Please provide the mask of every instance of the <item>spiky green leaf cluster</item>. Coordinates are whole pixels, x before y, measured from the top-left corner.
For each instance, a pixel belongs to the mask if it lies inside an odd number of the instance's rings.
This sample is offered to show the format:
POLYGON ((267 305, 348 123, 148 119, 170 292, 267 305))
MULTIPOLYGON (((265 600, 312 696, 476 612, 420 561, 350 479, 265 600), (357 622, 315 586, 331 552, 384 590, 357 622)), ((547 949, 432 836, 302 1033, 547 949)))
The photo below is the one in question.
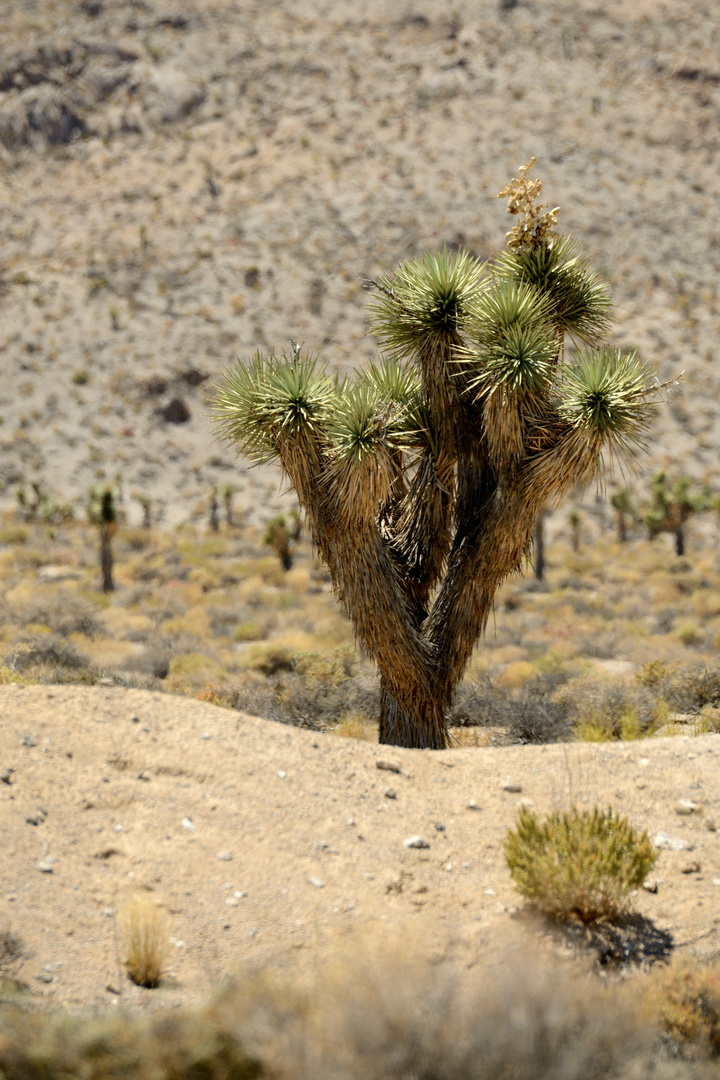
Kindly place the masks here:
POLYGON ((581 256, 579 246, 571 237, 551 238, 546 244, 532 248, 522 247, 501 252, 496 259, 496 271, 501 277, 534 286, 547 298, 551 308, 551 318, 560 331, 589 344, 606 338, 611 322, 611 303, 607 286, 590 268, 587 260, 581 256))
POLYGON ((473 344, 458 349, 456 355, 465 375, 465 389, 479 398, 499 391, 512 397, 520 397, 539 392, 546 384, 558 352, 558 340, 550 319, 550 308, 547 300, 538 289, 523 283, 500 280, 479 295, 473 306, 469 337, 473 344))
POLYGON ((526 806, 520 812, 516 829, 509 830, 504 844, 506 861, 517 890, 535 905, 555 917, 562 919, 576 918, 586 923, 619 917, 625 910, 627 893, 641 884, 655 863, 656 855, 646 832, 639 833, 622 817, 611 809, 556 812, 541 820, 526 806))
POLYGON ((398 357, 410 357, 428 340, 439 335, 457 334, 483 285, 484 267, 466 251, 451 253, 445 249, 441 252, 425 253, 421 258, 408 260, 400 265, 393 275, 380 280, 378 293, 373 305, 372 328, 378 340, 398 357))
POLYGON ((336 382, 318 365, 317 358, 309 356, 303 359, 297 355, 265 358, 259 353, 246 364, 239 363, 225 374, 215 399, 215 417, 219 434, 236 443, 245 454, 256 462, 270 461, 280 456, 282 441, 318 437, 330 416, 337 396, 336 382))
POLYGON ((580 353, 565 370, 560 392, 559 413, 572 427, 603 443, 613 452, 624 454, 643 445, 643 437, 652 413, 653 403, 647 399, 652 376, 649 367, 640 361, 636 353, 624 354, 617 350, 605 348, 599 350, 580 353))

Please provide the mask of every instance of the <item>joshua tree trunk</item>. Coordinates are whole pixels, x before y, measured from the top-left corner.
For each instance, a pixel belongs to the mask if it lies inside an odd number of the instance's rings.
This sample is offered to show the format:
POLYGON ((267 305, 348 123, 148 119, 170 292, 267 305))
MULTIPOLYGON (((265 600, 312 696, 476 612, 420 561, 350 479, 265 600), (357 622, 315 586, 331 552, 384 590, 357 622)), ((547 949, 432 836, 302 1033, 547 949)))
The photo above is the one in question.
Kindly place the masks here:
POLYGON ((100 557, 102 580, 102 589, 105 594, 114 591, 113 570, 114 562, 111 543, 112 537, 117 529, 115 521, 102 524, 100 528, 101 546, 100 557))
POLYGON ((649 418, 650 373, 634 358, 603 348, 566 358, 564 335, 592 344, 607 337, 609 298, 571 241, 555 234, 556 212, 535 204, 541 183, 527 179, 528 165, 506 190, 509 212, 521 216, 490 273, 467 253, 430 255, 402 264, 391 277, 371 284, 378 292, 373 326, 391 356, 345 384, 329 377, 294 344, 291 357, 258 357, 228 373, 215 401, 222 431, 258 460, 279 459, 306 513, 313 541, 328 566, 338 598, 354 625, 358 644, 379 668, 381 695, 379 733, 381 743, 440 749, 447 745, 446 717, 473 650, 487 624, 499 584, 522 565, 543 507, 599 474, 604 444, 620 454, 637 442, 649 418))
POLYGON ((538 516, 535 526, 533 536, 534 562, 534 572, 535 578, 539 581, 544 580, 545 560, 544 508, 538 516))

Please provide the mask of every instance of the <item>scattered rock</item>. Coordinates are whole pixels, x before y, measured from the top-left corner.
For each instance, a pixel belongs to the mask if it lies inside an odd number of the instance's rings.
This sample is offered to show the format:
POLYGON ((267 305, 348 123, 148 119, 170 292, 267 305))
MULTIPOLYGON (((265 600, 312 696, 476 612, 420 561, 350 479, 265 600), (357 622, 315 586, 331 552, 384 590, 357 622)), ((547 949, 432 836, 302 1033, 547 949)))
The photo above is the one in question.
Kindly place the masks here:
POLYGON ((192 833, 196 833, 196 828, 192 820, 188 817, 184 817, 181 823, 183 827, 188 831, 192 833))
POLYGON ((232 853, 228 850, 222 850, 217 853, 217 859, 221 861, 232 861, 232 853))
POLYGON ((2 769, 0 772, 0 782, 10 785, 12 784, 12 774, 14 770, 10 769, 2 769))
POLYGON ((690 800, 682 799, 676 803, 676 812, 678 815, 687 816, 697 811, 697 804, 690 800))
POLYGON ((119 996, 121 992, 120 989, 113 984, 109 982, 106 986, 106 992, 119 996))
POLYGON ((163 124, 176 122, 187 116, 205 101, 205 92, 182 72, 173 67, 164 67, 153 72, 140 89, 144 107, 149 119, 153 123, 163 124))
POLYGON ((445 825, 439 822, 435 822, 434 825, 435 830, 439 832, 444 832, 446 827, 445 826, 445 825))
POLYGON ((693 850, 694 845, 690 842, 680 838, 672 837, 663 832, 658 833, 653 842, 655 847, 662 850, 679 851, 689 851, 693 850))
POLYGON ((681 873, 685 874, 689 874, 698 873, 701 871, 701 865, 698 860, 694 860, 686 864, 681 868, 681 873))
POLYGON ((37 745, 35 739, 30 735, 24 735, 21 741, 21 745, 25 747, 34 747, 37 745))
POLYGON ((282 779, 286 778, 287 774, 285 770, 280 770, 277 772, 277 776, 282 779))
POLYGON ((389 787, 385 789, 383 793, 386 798, 392 800, 397 800, 397 793, 393 788, 389 787))
POLYGON ((191 413, 189 408, 182 398, 175 397, 167 405, 158 410, 158 414, 168 423, 181 424, 189 421, 191 417, 191 413))
POLYGON ((523 791, 522 786, 520 783, 508 781, 502 784, 502 790, 509 793, 519 793, 523 791))
POLYGON ((403 846, 407 848, 418 849, 426 849, 430 848, 429 842, 428 842, 418 835, 414 835, 403 841, 403 846))
POLYGON ((469 800, 466 805, 466 808, 470 810, 477 811, 482 809, 480 805, 474 800, 469 800))
POLYGON ((642 884, 642 888, 646 891, 653 894, 657 894, 659 887, 658 881, 646 879, 642 884))
POLYGON ((377 759, 376 762, 376 769, 387 771, 407 777, 409 775, 399 764, 386 760, 377 759))
POLYGON ((54 866, 57 861, 56 857, 52 856, 48 856, 47 858, 38 862, 37 867, 40 872, 49 874, 54 872, 54 866))
POLYGON ((43 971, 36 976, 37 980, 47 984, 53 982, 53 976, 49 973, 43 971))
POLYGON ((709 818, 705 820, 705 827, 707 831, 714 832, 717 830, 717 825, 714 819, 709 818))
POLYGON ((309 884, 319 889, 324 887, 324 882, 320 879, 311 875, 307 880, 309 884))

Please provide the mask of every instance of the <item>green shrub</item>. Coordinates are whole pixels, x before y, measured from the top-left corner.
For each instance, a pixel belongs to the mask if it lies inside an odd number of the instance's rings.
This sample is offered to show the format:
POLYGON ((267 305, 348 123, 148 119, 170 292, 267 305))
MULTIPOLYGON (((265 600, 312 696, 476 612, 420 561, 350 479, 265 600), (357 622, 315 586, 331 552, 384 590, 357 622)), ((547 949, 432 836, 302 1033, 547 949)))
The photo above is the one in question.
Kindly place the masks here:
POLYGON ((518 891, 545 912, 559 919, 578 918, 584 923, 616 918, 625 912, 624 898, 631 889, 640 885, 655 863, 656 856, 646 832, 638 834, 627 821, 610 809, 586 811, 555 812, 542 822, 525 806, 520 813, 516 830, 509 830, 505 843, 506 861, 518 891))

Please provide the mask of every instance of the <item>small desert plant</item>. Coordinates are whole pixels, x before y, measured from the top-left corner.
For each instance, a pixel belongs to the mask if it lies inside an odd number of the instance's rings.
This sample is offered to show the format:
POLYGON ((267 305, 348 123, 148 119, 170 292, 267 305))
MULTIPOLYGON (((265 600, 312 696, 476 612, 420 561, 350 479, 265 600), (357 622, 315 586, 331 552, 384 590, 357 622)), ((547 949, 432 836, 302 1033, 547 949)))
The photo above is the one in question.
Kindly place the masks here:
POLYGON ((293 558, 290 546, 293 535, 284 516, 277 516, 268 523, 263 542, 272 548, 278 557, 284 570, 291 570, 293 563, 293 558))
POLYGON ((169 945, 167 920, 164 914, 152 898, 143 894, 139 894, 129 901, 121 913, 120 919, 124 953, 124 962, 129 976, 137 985, 150 988, 157 986, 165 969, 169 945))
POLYGON ((509 830, 505 843, 506 861, 517 890, 539 908, 558 919, 578 919, 584 923, 620 917, 626 910, 625 898, 630 890, 640 885, 654 864, 656 856, 646 832, 638 834, 627 821, 612 810, 577 811, 555 812, 542 821, 527 807, 522 807, 516 830, 509 830))
POLYGON ((674 1051, 683 1055, 708 1055, 716 1058, 720 1057, 720 966, 703 967, 693 966, 686 962, 678 962, 663 971, 648 994, 648 1002, 652 1010, 658 1014, 667 1039, 671 1042, 674 1051))

